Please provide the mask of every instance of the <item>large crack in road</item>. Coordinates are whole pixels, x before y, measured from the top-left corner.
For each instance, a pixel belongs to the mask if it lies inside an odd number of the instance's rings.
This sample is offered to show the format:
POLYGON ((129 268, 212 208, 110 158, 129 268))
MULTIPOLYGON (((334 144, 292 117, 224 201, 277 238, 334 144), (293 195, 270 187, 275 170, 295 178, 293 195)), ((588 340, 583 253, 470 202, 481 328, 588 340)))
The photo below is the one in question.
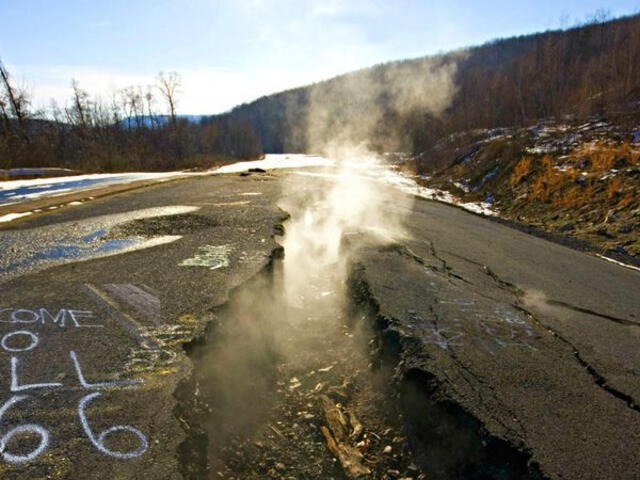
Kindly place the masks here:
MULTIPOLYGON (((183 475, 187 478, 276 479, 358 478, 401 479, 543 478, 526 449, 509 439, 487 432, 482 421, 452 396, 445 395, 428 368, 414 368, 406 361, 417 338, 398 334, 381 313, 357 259, 362 252, 379 249, 414 261, 448 283, 456 277, 436 255, 426 260, 393 239, 403 239, 403 232, 375 222, 373 213, 385 198, 377 190, 375 202, 366 189, 360 192, 365 206, 359 213, 334 207, 354 185, 341 184, 339 178, 320 194, 304 202, 290 199, 284 206, 291 213, 282 242, 285 258, 273 257, 266 270, 234 292, 226 304, 215 309, 206 336, 186 347, 194 366, 193 375, 179 386, 177 416, 189 434, 180 449, 183 475)), ((452 315, 475 302, 458 304, 451 296, 449 310, 440 313, 431 308, 433 324, 413 311, 414 322, 432 342, 448 347, 455 345, 458 334, 448 335, 449 327, 439 325, 438 315, 452 315)), ((513 311, 509 335, 531 334, 513 311)), ((457 370, 473 375, 460 359, 457 370)), ((515 346, 520 339, 509 338, 515 346)))
POLYGON ((400 404, 394 400, 393 369, 373 361, 371 348, 376 344, 372 321, 368 308, 356 308, 349 292, 350 256, 362 242, 381 243, 381 232, 361 229, 377 202, 359 212, 346 211, 337 203, 353 184, 336 182, 327 189, 310 200, 301 201, 297 195, 310 193, 299 188, 282 205, 291 213, 282 242, 285 254, 284 259, 273 258, 266 270, 234 292, 227 303, 213 312, 215 317, 204 338, 187 348, 194 365, 193 375, 176 392, 179 404, 176 414, 188 431, 188 437, 181 449, 183 475, 187 478, 332 478, 367 476, 371 478, 420 478, 420 471, 413 463, 403 431, 400 404))
POLYGON ((495 478, 536 479, 544 477, 530 460, 530 453, 500 437, 489 434, 480 420, 445 393, 440 381, 426 369, 407 368, 403 358, 411 354, 411 339, 397 335, 382 315, 358 264, 350 264, 343 299, 328 287, 336 285, 331 266, 306 280, 303 301, 291 304, 285 281, 286 264, 275 257, 266 270, 236 291, 229 302, 215 311, 215 318, 205 338, 187 347, 194 366, 194 374, 176 393, 180 405, 176 413, 190 433, 181 450, 184 478, 266 478, 287 479, 350 478, 409 479, 495 478), (335 438, 332 429, 332 414, 343 418, 344 430, 335 438))
POLYGON ((336 291, 325 290, 328 277, 309 279, 316 296, 301 305, 290 305, 283 294, 283 267, 277 259, 272 268, 233 294, 231 301, 219 310, 204 342, 191 346, 189 353, 195 365, 193 377, 181 387, 177 395, 181 403, 178 415, 187 423, 190 434, 182 449, 183 473, 186 478, 290 478, 307 479, 352 477, 365 474, 372 478, 418 478, 419 471, 412 463, 391 381, 393 371, 388 368, 373 368, 370 348, 375 338, 369 313, 336 300, 336 291), (340 428, 330 422, 332 415, 342 419, 340 428))

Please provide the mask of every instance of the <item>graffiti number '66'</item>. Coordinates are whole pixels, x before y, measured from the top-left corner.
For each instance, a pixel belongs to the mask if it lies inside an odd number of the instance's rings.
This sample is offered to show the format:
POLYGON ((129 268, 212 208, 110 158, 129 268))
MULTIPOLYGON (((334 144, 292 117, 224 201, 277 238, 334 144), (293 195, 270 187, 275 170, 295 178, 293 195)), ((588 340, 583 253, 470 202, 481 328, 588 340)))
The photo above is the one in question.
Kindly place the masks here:
MULTIPOLYGON (((148 448, 148 441, 144 434, 139 430, 131 426, 123 425, 112 426, 96 436, 89 424, 85 411, 87 404, 102 394, 98 392, 84 396, 79 402, 78 413, 84 431, 92 443, 100 452, 109 456, 121 459, 130 459, 138 457, 145 453, 148 448), (127 452, 116 451, 105 447, 106 436, 115 432, 129 432, 138 437, 140 445, 136 450, 127 452)), ((11 463, 21 463, 33 460, 40 456, 47 448, 49 444, 49 432, 41 426, 36 424, 25 424, 12 428, 0 437, 0 455, 4 461, 11 463), (38 436, 40 440, 36 448, 26 454, 14 454, 8 451, 8 445, 13 437, 21 434, 33 434, 38 436)), ((7 411, 16 404, 27 399, 29 395, 15 395, 0 407, 0 422, 7 411)))

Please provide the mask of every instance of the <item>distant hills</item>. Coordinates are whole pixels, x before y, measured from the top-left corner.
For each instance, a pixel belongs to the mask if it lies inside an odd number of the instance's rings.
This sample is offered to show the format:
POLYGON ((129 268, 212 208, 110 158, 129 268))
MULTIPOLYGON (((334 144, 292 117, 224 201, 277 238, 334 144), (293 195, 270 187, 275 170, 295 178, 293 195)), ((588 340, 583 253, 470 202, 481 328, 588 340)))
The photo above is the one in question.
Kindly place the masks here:
MULTIPOLYGON (((169 124, 171 120, 171 115, 156 114, 158 115, 148 115, 132 116, 121 119, 119 123, 121 127, 127 128, 146 127, 144 128, 162 127, 169 124)), ((200 124, 205 119, 212 117, 209 115, 177 115, 176 117, 178 121, 184 121, 193 124, 200 124)))
MULTIPOLYGON (((629 128, 635 128, 640 107, 640 15, 610 20, 601 17, 577 28, 497 40, 484 45, 433 56, 387 63, 349 73, 322 82, 266 96, 220 115, 187 115, 172 117, 159 113, 141 88, 124 89, 116 103, 108 104, 73 83, 72 99, 67 107, 50 111, 48 117, 30 108, 28 92, 18 86, 0 62, 0 168, 37 167, 63 167, 88 171, 160 170, 209 166, 242 158, 255 158, 263 153, 300 152, 338 154, 343 147, 363 146, 377 152, 400 152, 412 158, 411 168, 421 174, 447 170, 462 152, 467 152, 477 133, 499 128, 521 129, 542 122, 567 121, 573 124, 603 116, 613 125, 621 118, 629 128)), ((509 160, 517 163, 522 152, 509 143, 509 160)))

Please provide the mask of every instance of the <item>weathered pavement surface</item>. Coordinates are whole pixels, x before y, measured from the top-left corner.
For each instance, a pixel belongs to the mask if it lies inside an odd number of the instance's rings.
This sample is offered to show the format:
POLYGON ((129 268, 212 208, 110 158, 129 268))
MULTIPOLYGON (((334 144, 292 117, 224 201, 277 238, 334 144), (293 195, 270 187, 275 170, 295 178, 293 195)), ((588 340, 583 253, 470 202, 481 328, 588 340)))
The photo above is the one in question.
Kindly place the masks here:
MULTIPOLYGON (((406 220, 411 239, 392 246, 363 249, 354 262, 353 287, 356 300, 376 309, 381 361, 394 365, 407 433, 417 463, 429 478, 640 478, 640 424, 639 273, 527 235, 448 206, 417 200, 406 220)), ((28 241, 56 242, 62 232, 78 229, 78 238, 92 237, 91 231, 111 231, 115 237, 181 235, 179 240, 150 248, 81 262, 57 265, 49 247, 42 264, 51 268, 22 275, 3 271, 0 329, 2 335, 0 429, 2 443, 1 478, 181 478, 177 451, 186 434, 176 414, 175 388, 191 367, 180 345, 200 336, 212 308, 225 302, 231 290, 264 269, 277 249, 272 230, 285 219, 276 205, 280 192, 278 176, 258 175, 192 179, 121 194, 25 221, 2 231, 3 265, 10 262, 22 274, 28 241), (200 207, 197 211, 150 219, 147 209, 174 206, 200 207), (144 209, 140 216, 100 217, 144 209), (86 227, 87 218, 103 218, 86 227)))
POLYGON ((226 302, 229 292, 265 267, 278 246, 272 238, 274 226, 282 222, 285 215, 275 206, 279 190, 275 181, 264 175, 259 178, 225 177, 196 179, 124 193, 17 224, 15 229, 1 232, 3 262, 24 267, 24 258, 43 260, 23 253, 27 241, 45 243, 48 258, 52 256, 50 232, 68 241, 58 230, 71 234, 77 229, 81 236, 98 237, 108 228, 123 235, 182 235, 181 240, 147 249, 83 262, 69 263, 11 279, 12 272, 2 272, 10 279, 1 285, 0 335, 4 338, 1 356, 0 383, 2 390, 1 429, 3 445, 0 478, 181 478, 176 451, 185 434, 174 412, 174 392, 179 381, 189 374, 190 365, 182 351, 182 344, 201 334, 211 307, 226 302), (146 217, 149 208, 170 207, 178 204, 200 208, 188 214, 153 218, 118 214, 141 210, 146 217), (11 430, 29 425, 31 435, 11 430), (86 232, 86 221, 97 233, 86 232), (101 217, 95 226, 91 220, 101 217))

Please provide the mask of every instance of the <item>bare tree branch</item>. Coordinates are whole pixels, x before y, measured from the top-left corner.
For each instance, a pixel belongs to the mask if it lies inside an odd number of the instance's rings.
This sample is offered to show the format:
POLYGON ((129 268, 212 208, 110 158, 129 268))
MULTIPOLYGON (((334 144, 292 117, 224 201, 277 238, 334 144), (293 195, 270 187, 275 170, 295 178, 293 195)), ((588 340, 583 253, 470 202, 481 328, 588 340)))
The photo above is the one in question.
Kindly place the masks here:
POLYGON ((160 72, 157 78, 158 88, 167 103, 171 123, 174 127, 177 121, 176 114, 177 96, 180 92, 181 82, 180 75, 176 72, 170 72, 167 74, 160 72))

